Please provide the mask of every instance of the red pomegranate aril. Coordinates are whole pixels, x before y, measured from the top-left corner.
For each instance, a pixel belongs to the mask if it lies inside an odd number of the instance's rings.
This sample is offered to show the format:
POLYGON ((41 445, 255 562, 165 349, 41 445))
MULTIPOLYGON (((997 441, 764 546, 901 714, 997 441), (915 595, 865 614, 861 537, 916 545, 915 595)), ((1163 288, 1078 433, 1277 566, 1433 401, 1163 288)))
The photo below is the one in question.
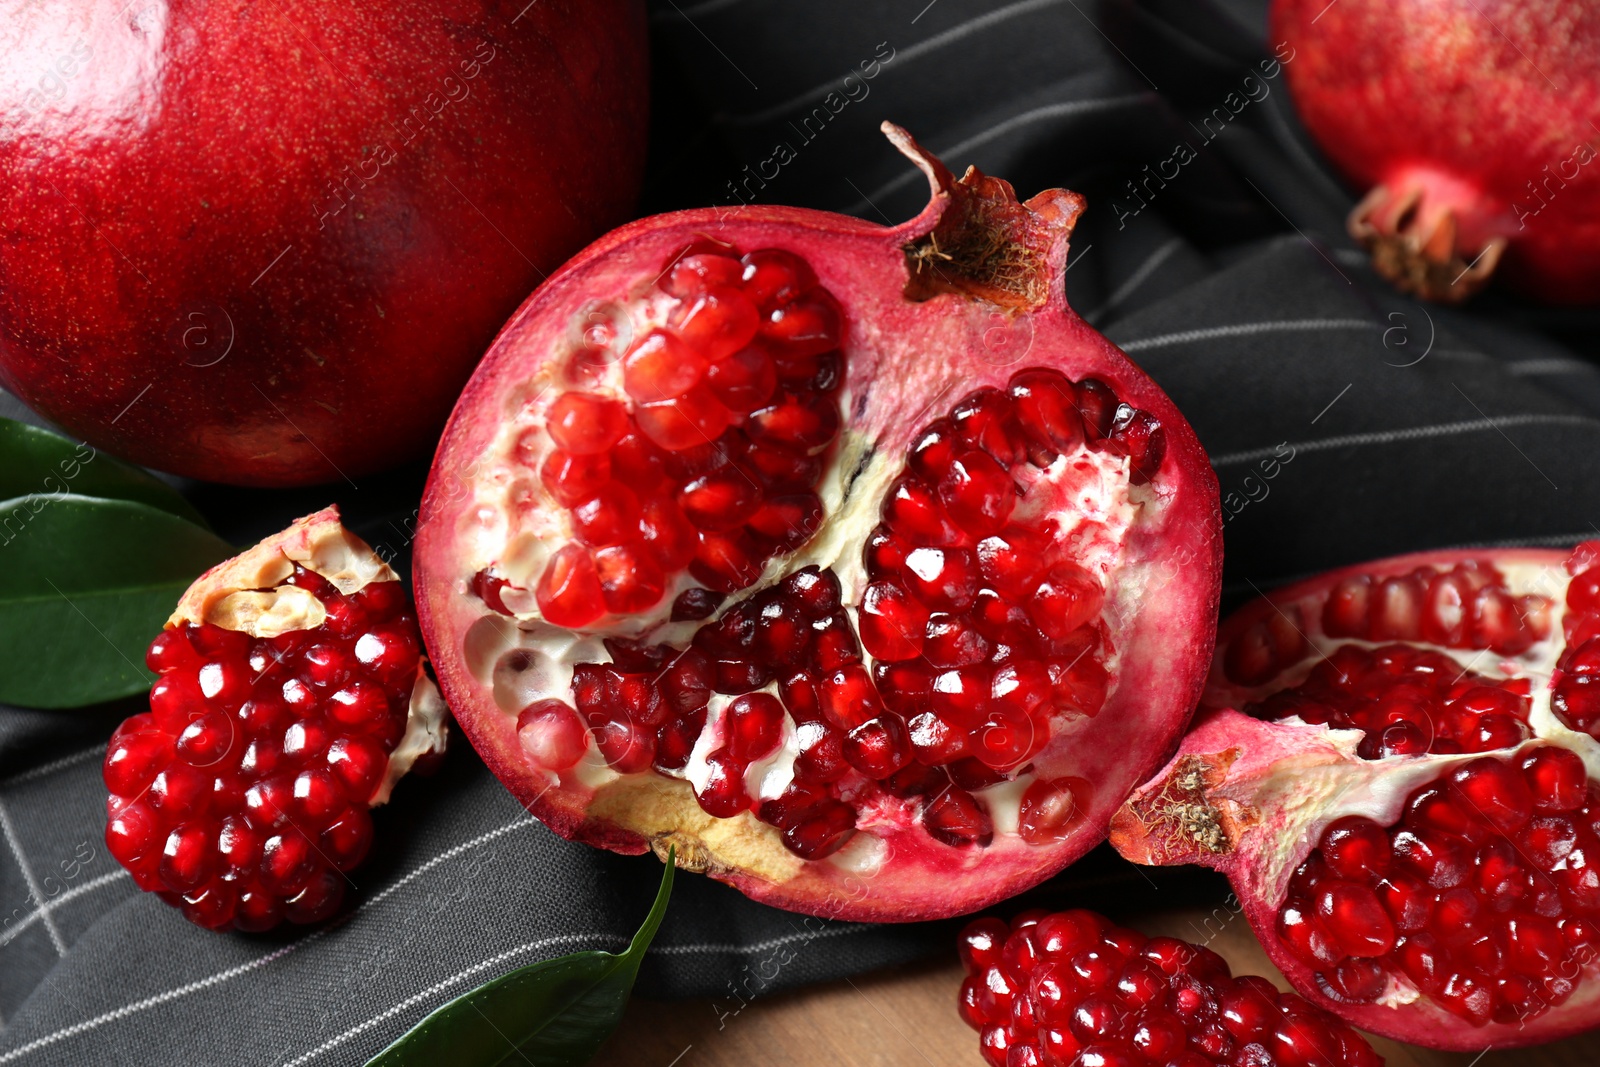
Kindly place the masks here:
POLYGON ((720 531, 736 529, 752 516, 762 502, 760 489, 748 475, 735 466, 727 466, 717 471, 692 480, 679 491, 677 501, 687 520, 698 529, 720 531))
POLYGON ((696 795, 701 807, 708 813, 719 818, 730 818, 750 808, 751 801, 744 784, 745 764, 737 760, 725 749, 717 749, 706 757, 706 782, 696 795))
POLYGON ((816 285, 816 278, 810 266, 803 259, 787 251, 769 248, 754 250, 741 257, 743 289, 746 296, 764 313, 790 303, 816 285))
POLYGON ((680 317, 676 313, 668 319, 678 337, 713 363, 725 359, 747 346, 755 337, 760 324, 760 314, 748 297, 737 289, 730 287, 706 287, 690 301, 678 306, 684 309, 680 317))
MULTIPOLYGON (((683 396, 703 378, 709 361, 696 347, 667 332, 657 331, 648 335, 625 357, 623 385, 628 395, 642 405, 674 400, 683 396)), ((656 443, 669 448, 674 447, 659 439, 641 419, 641 425, 656 443)))
POLYGON ((1099 583, 1078 564, 1063 561, 1052 565, 1045 573, 1027 606, 1029 615, 1044 633, 1056 640, 1065 640, 1072 632, 1098 615, 1103 601, 1103 592, 1099 583))
POLYGON ((868 585, 862 599, 858 623, 862 644, 875 658, 888 661, 910 660, 921 653, 929 611, 921 602, 913 598, 899 585, 891 581, 877 581, 868 585))
POLYGON ((1047 461, 1053 461, 1055 455, 1075 450, 1084 439, 1084 426, 1076 408, 1076 399, 1071 382, 1058 372, 1045 369, 1029 369, 1013 375, 1008 387, 1019 425, 1032 444, 1046 450, 1047 461))
POLYGON ((567 392, 558 397, 547 411, 547 426, 549 434, 559 448, 573 455, 592 455, 604 452, 618 441, 629 426, 627 412, 622 403, 589 393, 567 392))
MULTIPOLYGON (((842 751, 847 762, 871 779, 887 778, 907 765, 911 759, 911 747, 903 724, 899 718, 891 713, 870 718, 847 732, 843 740, 842 751)), ((852 714, 859 715, 865 711, 852 709, 852 714)))
POLYGON ((708 246, 704 251, 687 252, 674 260, 662 279, 662 289, 678 298, 693 298, 711 289, 741 285, 744 267, 735 255, 725 254, 723 249, 708 246))
POLYGON ((1391 856, 1388 836, 1378 824, 1362 816, 1347 816, 1331 823, 1322 833, 1320 853, 1330 870, 1335 876, 1369 884, 1388 870, 1391 856))
POLYGON ((711 365, 707 371, 706 380, 718 400, 732 412, 747 415, 766 404, 773 395, 778 385, 778 375, 771 356, 760 347, 752 346, 743 349, 711 365))
POLYGON ((973 538, 982 538, 999 531, 1010 517, 1017 499, 1016 488, 1009 474, 993 457, 983 451, 969 450, 952 458, 938 484, 938 493, 947 513, 956 524, 973 538))
POLYGON ((785 846, 801 859, 812 860, 824 858, 842 848, 855 833, 855 813, 848 805, 834 801, 827 801, 808 811, 799 821, 784 829, 782 836, 785 846))
POLYGON ((987 847, 993 839, 993 827, 989 815, 970 794, 958 789, 947 789, 936 794, 928 800, 924 808, 922 823, 933 838, 953 847, 976 846, 987 847))
POLYGON ((1062 778, 1035 781, 1024 792, 1020 802, 1018 832, 1022 839, 1030 844, 1043 845, 1063 838, 1084 819, 1082 804, 1089 791, 1088 783, 1082 779, 1062 778))
POLYGON ((784 706, 774 697, 761 692, 735 698, 726 709, 726 745, 731 758, 747 764, 765 757, 776 749, 781 738, 784 718, 784 706))
POLYGON ((588 625, 605 613, 603 593, 592 558, 580 544, 568 544, 559 549, 547 564, 535 589, 535 596, 541 612, 546 620, 555 625, 578 627, 588 625))

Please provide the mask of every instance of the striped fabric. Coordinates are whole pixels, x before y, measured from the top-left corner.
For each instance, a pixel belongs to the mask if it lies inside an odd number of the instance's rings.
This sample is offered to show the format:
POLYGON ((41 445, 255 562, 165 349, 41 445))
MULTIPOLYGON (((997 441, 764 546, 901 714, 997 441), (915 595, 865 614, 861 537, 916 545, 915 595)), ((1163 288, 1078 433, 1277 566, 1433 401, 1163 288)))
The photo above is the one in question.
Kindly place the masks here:
MULTIPOLYGON (((1059 184, 1089 196, 1066 280, 1070 302, 1149 370, 1190 417, 1212 456, 1226 496, 1227 593, 1233 601, 1305 573, 1382 554, 1451 545, 1564 544, 1600 533, 1600 389, 1592 314, 1541 310, 1490 292, 1466 311, 1418 306, 1378 286, 1341 226, 1352 199, 1298 130, 1259 0, 1020 0, 997 4, 972 0, 652 0, 657 92, 652 168, 644 210, 751 202, 795 203, 899 222, 922 207, 925 185, 876 131, 884 117, 904 125, 957 170, 970 163, 1011 180, 1024 195, 1059 184)), ((344 919, 319 929, 253 937, 208 935, 133 887, 104 851, 100 746, 125 709, 69 715, 0 711, 0 1064, 358 1064, 447 998, 523 963, 569 951, 621 946, 647 907, 659 865, 569 845, 530 820, 462 745, 435 780, 401 787, 344 919)), ((946 945, 951 927, 830 924, 764 909, 706 879, 685 877, 641 979, 645 994, 691 998, 683 1009, 715 1019, 763 993, 909 959, 946 945)), ((1221 892, 1215 882, 1163 871, 1136 878, 1097 855, 1038 893, 1044 903, 1108 896, 1145 905, 1221 892)), ((336 492, 362 535, 403 555, 423 473, 415 468, 336 492)), ((195 486, 192 495, 234 542, 247 542, 326 502, 326 490, 271 494, 195 486)), ((518 0, 496 16, 507 48, 518 0)))

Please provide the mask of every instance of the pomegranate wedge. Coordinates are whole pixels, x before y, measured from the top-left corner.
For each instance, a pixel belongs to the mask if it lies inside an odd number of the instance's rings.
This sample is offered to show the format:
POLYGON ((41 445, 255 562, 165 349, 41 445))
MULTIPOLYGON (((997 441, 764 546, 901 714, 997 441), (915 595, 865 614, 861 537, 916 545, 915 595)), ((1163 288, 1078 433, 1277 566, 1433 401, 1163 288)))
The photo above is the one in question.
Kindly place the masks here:
POLYGON ((1600 573, 1600 541, 1571 551, 1505 550, 1419 554, 1350 568, 1288 587, 1242 609, 1222 625, 1201 720, 1170 765, 1134 795, 1112 823, 1112 842, 1125 856, 1142 863, 1201 863, 1226 873, 1269 954, 1303 995, 1365 1029, 1431 1047, 1466 1050, 1550 1040, 1600 1023, 1600 793, 1600 573))

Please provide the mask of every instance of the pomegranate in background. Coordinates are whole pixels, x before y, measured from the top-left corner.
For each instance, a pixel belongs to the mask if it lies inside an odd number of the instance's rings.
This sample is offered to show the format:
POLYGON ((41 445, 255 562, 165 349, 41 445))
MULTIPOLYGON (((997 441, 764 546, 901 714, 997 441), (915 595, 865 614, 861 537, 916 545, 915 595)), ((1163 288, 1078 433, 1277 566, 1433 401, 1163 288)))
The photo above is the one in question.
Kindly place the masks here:
POLYGON ((1364 1029, 1428 1047, 1467 1050, 1532 1044, 1593 1027, 1600 1016, 1600 697, 1600 542, 1588 542, 1569 553, 1528 549, 1431 552, 1352 567, 1290 586, 1241 609, 1221 626, 1201 719, 1167 768, 1137 791, 1112 822, 1112 843, 1136 863, 1203 863, 1227 874, 1267 952, 1302 995, 1364 1029))
POLYGON ((0 384, 70 432, 123 458, 192 477, 243 484, 290 485, 353 477, 424 454, 492 334, 535 284, 587 241, 628 216, 641 181, 647 105, 645 19, 641 0, 398 1, 377 7, 295 1, 168 4, 118 0, 3 0, 0 16, 0 384))
POLYGON ((1582 0, 1338 0, 1273 0, 1270 17, 1272 34, 1295 50, 1285 69, 1294 103, 1307 128, 1334 164, 1366 194, 1349 218, 1350 233, 1372 251, 1374 267, 1404 291, 1450 304, 1466 300, 1495 274, 1532 299, 1558 304, 1600 304, 1600 137, 1592 119, 1600 110, 1600 7, 1582 0))
POLYGON ((817 211, 773 207, 687 212, 634 222, 596 243, 534 294, 508 325, 465 390, 444 436, 423 503, 416 552, 420 620, 448 701, 486 762, 527 808, 565 836, 627 853, 651 849, 781 907, 851 918, 905 920, 965 913, 1034 885, 1101 840, 1111 811, 1172 747, 1190 714, 1211 648, 1221 539, 1215 478, 1191 429, 1157 386, 1065 306, 1061 274, 1081 197, 1054 189, 1021 204, 1008 184, 971 170, 958 180, 894 126, 890 139, 930 177, 932 202, 916 219, 892 229, 817 211))

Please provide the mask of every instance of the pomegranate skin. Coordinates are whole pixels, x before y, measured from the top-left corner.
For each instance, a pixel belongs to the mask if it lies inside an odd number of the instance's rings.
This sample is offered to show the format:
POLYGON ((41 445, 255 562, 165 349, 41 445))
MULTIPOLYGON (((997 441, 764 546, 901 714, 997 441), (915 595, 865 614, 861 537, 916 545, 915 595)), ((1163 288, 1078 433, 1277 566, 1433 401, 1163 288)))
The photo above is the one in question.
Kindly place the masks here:
POLYGON ((1323 151, 1362 193, 1383 188, 1352 215, 1352 232, 1376 247, 1375 265, 1404 289, 1451 303, 1465 298, 1487 281, 1491 269, 1519 293, 1551 304, 1580 305, 1600 303, 1600 174, 1594 165, 1600 140, 1588 120, 1600 102, 1600 8, 1576 0, 1403 2, 1274 0, 1270 15, 1272 37, 1295 50, 1284 68, 1297 111, 1323 151), (1409 222, 1391 217, 1413 191, 1421 196, 1409 222), (1364 208, 1375 228, 1358 224, 1364 208), (1403 241, 1394 242, 1397 220, 1403 241))
MULTIPOLYGON (((1067 307, 1061 282, 1068 233, 1083 200, 1056 189, 1019 205, 1008 184, 971 171, 958 182, 899 129, 885 131, 927 174, 934 191, 919 216, 894 228, 813 210, 767 206, 676 213, 632 222, 591 245, 532 295, 506 326, 460 397, 434 462, 419 518, 415 560, 420 620, 443 689, 465 734, 507 789, 561 836, 631 855, 676 846, 678 864, 728 882, 756 900, 788 909, 850 920, 909 921, 967 913, 1039 883, 1103 839, 1106 822, 1129 788, 1173 748, 1197 698, 1196 669, 1210 654, 1220 575, 1220 523, 1214 476, 1190 427, 1154 382, 1067 307), (518 675, 503 673, 507 647, 525 649, 553 629, 533 611, 511 620, 473 588, 490 559, 475 555, 479 530, 497 538, 506 521, 478 503, 500 471, 485 460, 498 437, 563 384, 563 361, 585 323, 606 321, 597 310, 646 290, 686 250, 711 240, 745 249, 777 249, 806 261, 841 311, 846 370, 844 501, 823 520, 859 523, 841 536, 854 555, 805 560, 860 576, 860 551, 882 498, 850 499, 851 480, 884 490, 921 426, 969 390, 1005 385, 1014 372, 1037 364, 1078 380, 1096 377, 1127 404, 1153 415, 1166 431, 1166 460, 1150 489, 1160 506, 1128 536, 1129 571, 1107 595, 1106 617, 1120 619, 1121 680, 1100 708, 1036 759, 1051 778, 1073 774, 1070 760, 1080 759, 1087 797, 1071 832, 1048 844, 1030 845, 1009 828, 979 848, 935 845, 920 824, 867 823, 887 846, 867 870, 829 859, 803 860, 783 848, 775 831, 746 816, 711 818, 682 778, 636 771, 584 781, 577 773, 544 774, 519 741, 518 675), (961 235, 966 225, 994 227, 996 258, 1019 266, 1003 291, 917 291, 911 264, 952 244, 930 244, 930 233, 961 235), (503 643, 511 625, 520 626, 519 647, 503 643)), ((844 602, 853 626, 864 580, 844 579, 844 602)), ((731 604, 780 580, 769 573, 732 595, 731 604)), ((565 649, 574 635, 560 628, 549 639, 565 649)))
MULTIPOLYGON (((1135 792, 1111 820, 1110 843, 1126 858, 1145 865, 1199 864, 1227 875, 1245 917, 1269 956, 1301 996, 1364 1030, 1428 1048, 1467 1051, 1535 1045, 1593 1029, 1600 1020, 1600 973, 1591 952, 1580 948, 1575 966, 1556 969, 1576 987, 1526 1018, 1472 1024, 1405 982, 1387 987, 1378 1002, 1342 1000, 1288 943, 1280 925, 1301 865, 1325 863, 1327 827, 1343 818, 1369 819, 1387 831, 1414 829, 1411 801, 1488 756, 1512 765, 1543 749, 1575 753, 1591 767, 1598 751, 1593 737, 1564 725, 1549 702, 1593 628, 1566 597, 1580 588, 1600 546, 1591 541, 1571 551, 1526 548, 1424 552, 1343 568, 1284 587, 1244 606, 1221 623, 1212 671, 1196 722, 1167 766, 1135 792), (1324 626, 1340 591, 1357 582, 1405 581, 1424 567, 1441 574, 1485 564, 1508 576, 1508 587, 1547 600, 1527 613, 1543 630, 1531 644, 1513 637, 1514 651, 1491 649, 1481 641, 1440 644, 1405 636, 1370 643, 1454 649, 1457 662, 1514 687, 1531 683, 1531 708, 1522 739, 1499 747, 1463 750, 1448 742, 1418 754, 1375 754, 1361 745, 1368 732, 1300 720, 1266 721, 1238 710, 1282 690, 1281 680, 1301 679, 1308 664, 1339 665, 1344 637, 1366 642, 1370 635, 1331 636, 1324 626), (1241 681, 1246 657, 1229 655, 1265 627, 1299 649, 1281 655, 1269 679, 1265 670, 1241 681)), ((1527 826, 1508 833, 1519 860, 1532 863, 1527 826)), ((1592 770, 1585 786, 1596 796, 1592 770)), ((1396 859, 1389 870, 1408 874, 1396 859)), ((1562 915, 1583 914, 1572 905, 1562 915)), ((1476 876, 1470 860, 1466 882, 1476 876)), ((1503 927, 1506 914, 1490 918, 1503 927)))
POLYGON ((18 0, 0 16, 0 383, 48 418, 110 453, 182 475, 245 485, 295 485, 355 476, 422 454, 494 330, 544 274, 631 209, 642 173, 647 104, 645 14, 638 0, 525 4, 472 0, 409 0, 372 11, 303 2, 122 5, 109 0, 32 4, 18 0))

